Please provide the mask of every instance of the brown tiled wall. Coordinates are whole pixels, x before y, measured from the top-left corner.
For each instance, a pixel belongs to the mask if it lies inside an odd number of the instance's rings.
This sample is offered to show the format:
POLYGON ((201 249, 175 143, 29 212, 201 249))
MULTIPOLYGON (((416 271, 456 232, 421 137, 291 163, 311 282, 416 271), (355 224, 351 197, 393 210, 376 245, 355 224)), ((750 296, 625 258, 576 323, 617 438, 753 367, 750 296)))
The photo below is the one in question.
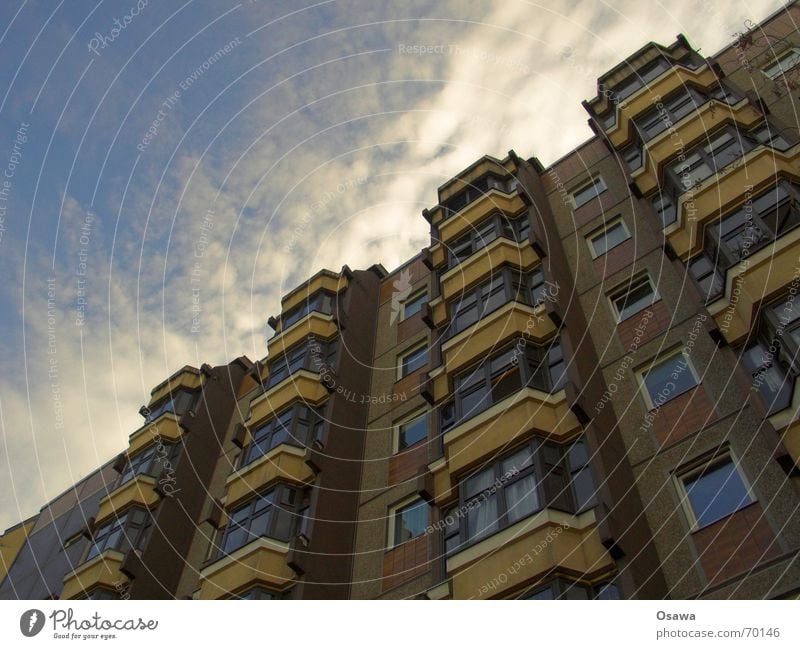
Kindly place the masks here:
POLYGON ((383 565, 383 590, 387 591, 417 576, 425 573, 428 569, 428 535, 422 535, 390 550, 385 553, 383 565))
POLYGON ((605 254, 600 256, 593 260, 595 272, 598 278, 603 279, 610 276, 624 268, 631 266, 634 260, 635 241, 632 237, 616 246, 605 254))
POLYGON ((671 315, 663 301, 659 300, 647 308, 629 317, 618 325, 617 332, 621 342, 626 350, 634 350, 665 331, 669 326, 671 315))
POLYGON ((423 441, 416 444, 412 447, 392 456, 389 463, 389 484, 391 485, 411 479, 415 477, 423 467, 427 466, 428 456, 428 446, 427 442, 423 441))
POLYGON ((699 385, 662 405, 660 412, 656 415, 652 425, 653 431, 658 441, 662 447, 670 445, 708 425, 714 418, 714 409, 702 385, 699 385))

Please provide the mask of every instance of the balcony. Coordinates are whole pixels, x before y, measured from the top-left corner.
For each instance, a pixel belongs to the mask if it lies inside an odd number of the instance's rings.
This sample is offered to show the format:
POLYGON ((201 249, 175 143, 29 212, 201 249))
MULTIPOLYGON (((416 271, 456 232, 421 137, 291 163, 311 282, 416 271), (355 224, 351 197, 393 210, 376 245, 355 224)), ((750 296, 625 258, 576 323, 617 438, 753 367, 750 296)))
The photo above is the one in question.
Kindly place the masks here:
POLYGON ((82 598, 85 592, 97 587, 104 587, 112 591, 122 590, 129 582, 128 578, 120 571, 125 555, 117 550, 108 550, 83 564, 65 576, 62 590, 59 598, 63 600, 82 598))
POLYGON ((615 571, 614 563, 603 546, 597 531, 594 511, 590 510, 576 516, 551 509, 543 509, 531 516, 449 557, 445 566, 451 582, 452 599, 474 599, 507 595, 524 586, 533 577, 560 570, 592 580, 615 571), (490 589, 489 584, 497 584, 501 574, 507 577, 500 588, 490 589), (515 565, 525 569, 512 570, 515 565))
POLYGON ((232 473, 226 480, 226 493, 225 500, 226 508, 230 509, 261 491, 266 487, 278 481, 301 485, 313 482, 313 473, 310 467, 304 461, 306 450, 283 442, 255 461, 232 473))
POLYGON ((250 407, 250 415, 246 424, 250 425, 282 411, 288 406, 297 401, 302 401, 310 406, 318 405, 328 397, 328 392, 321 381, 321 375, 302 368, 270 388, 251 402, 250 407))
POLYGON ((325 292, 336 295, 346 290, 349 284, 349 271, 345 268, 342 273, 338 273, 328 270, 323 270, 319 272, 306 282, 283 297, 281 304, 281 312, 285 314, 300 306, 315 294, 319 292, 325 292))
POLYGON ((109 518, 116 515, 130 505, 135 504, 145 509, 150 509, 155 506, 160 499, 159 494, 155 490, 158 483, 157 478, 148 475, 140 474, 126 482, 107 495, 100 501, 98 512, 95 518, 98 525, 102 523, 109 518))
POLYGON ((639 169, 632 173, 632 177, 642 195, 646 195, 658 188, 661 169, 664 163, 677 153, 676 142, 681 143, 687 151, 694 143, 705 139, 723 123, 732 123, 745 132, 763 120, 763 115, 746 99, 741 100, 732 106, 716 99, 712 99, 695 110, 658 136, 646 143, 644 165, 639 169))
POLYGON ((174 443, 180 440, 184 433, 182 426, 180 425, 178 416, 171 412, 166 412, 155 420, 146 424, 129 436, 129 443, 128 454, 133 455, 159 438, 164 443, 174 443))
POLYGON ((260 538, 244 546, 215 562, 201 571, 199 599, 211 600, 216 599, 225 599, 249 586, 260 585, 279 591, 284 590, 293 584, 296 576, 286 563, 289 545, 272 539, 260 538))
POLYGON ((309 336, 313 336, 322 340, 330 339, 337 333, 338 329, 333 315, 312 311, 300 320, 296 322, 285 330, 281 330, 268 341, 268 358, 274 358, 291 348, 309 336))
POLYGON ((442 439, 444 456, 429 466, 433 479, 433 500, 439 505, 448 501, 457 493, 458 483, 456 476, 492 456, 515 440, 529 437, 534 434, 561 442, 573 437, 583 429, 569 406, 564 389, 551 394, 533 388, 527 387, 445 432, 442 439))
POLYGON ((654 106, 660 99, 681 88, 692 85, 705 89, 711 89, 718 85, 719 81, 713 70, 706 64, 694 70, 676 63, 662 74, 642 87, 622 101, 616 108, 617 114, 616 124, 606 131, 609 140, 615 148, 620 149, 631 141, 632 134, 631 121, 636 117, 654 106))
POLYGON ((667 240, 675 254, 685 261, 702 250, 704 226, 743 202, 746 191, 754 195, 774 184, 778 178, 800 179, 797 168, 800 157, 800 143, 783 152, 764 145, 759 145, 734 162, 707 178, 692 189, 679 195, 677 220, 665 230, 667 240))
POLYGON ((439 241, 446 246, 476 227, 481 221, 494 212, 501 212, 510 219, 528 209, 517 191, 508 193, 495 189, 491 189, 439 225, 439 241))
POLYGON ((148 405, 151 406, 174 392, 180 391, 181 389, 189 391, 195 390, 201 387, 202 383, 202 375, 199 370, 190 366, 186 366, 160 384, 152 391, 150 400, 148 405))

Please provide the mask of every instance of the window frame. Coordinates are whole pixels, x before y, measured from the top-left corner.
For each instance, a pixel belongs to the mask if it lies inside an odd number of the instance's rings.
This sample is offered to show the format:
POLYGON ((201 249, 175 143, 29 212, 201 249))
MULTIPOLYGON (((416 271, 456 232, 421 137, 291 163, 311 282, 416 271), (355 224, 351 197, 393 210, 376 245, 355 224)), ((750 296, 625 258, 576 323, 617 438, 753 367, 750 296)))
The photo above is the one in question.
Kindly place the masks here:
POLYGON ((280 316, 280 332, 282 333, 311 313, 316 312, 326 315, 333 315, 338 294, 323 288, 322 287, 309 296, 299 304, 280 316))
POLYGON ((729 448, 723 452, 703 461, 694 464, 675 473, 674 478, 677 487, 681 505, 687 518, 691 534, 712 525, 759 501, 749 481, 741 468, 741 464, 734 456, 729 448), (747 503, 739 506, 725 514, 707 522, 700 524, 690 499, 687 483, 691 480, 695 480, 704 473, 709 473, 727 464, 731 464, 743 486, 748 499, 747 503))
POLYGON ((615 315, 617 325, 635 316, 651 306, 661 299, 661 298, 648 272, 644 272, 629 279, 613 288, 607 295, 612 311, 615 315), (624 308, 622 311, 617 304, 619 300, 628 296, 636 290, 646 283, 650 287, 652 299, 649 303, 629 313, 623 317, 624 308))
POLYGON ((151 424, 165 414, 169 413, 179 418, 188 412, 195 410, 200 400, 202 393, 202 388, 192 388, 180 387, 171 391, 167 395, 160 399, 152 406, 146 407, 147 413, 145 417, 144 425, 151 424), (182 396, 186 396, 188 403, 179 403, 182 396))
POLYGON ((174 443, 166 442, 152 443, 129 456, 126 452, 124 465, 115 484, 116 489, 133 480, 140 475, 146 475, 157 479, 164 469, 163 467, 155 474, 150 472, 156 463, 169 463, 173 468, 179 456, 182 446, 181 440, 174 443), (159 446, 166 450, 162 458, 157 456, 159 446), (141 469, 146 460, 146 468, 141 469))
POLYGON ((422 536, 424 536, 428 527, 430 527, 430 518, 431 508, 424 499, 417 495, 413 495, 390 506, 387 513, 387 549, 393 549, 422 536), (425 527, 421 533, 403 541, 397 542, 397 516, 403 510, 416 506, 417 503, 427 508, 427 522, 425 527))
POLYGON ((393 426, 393 454, 397 454, 406 451, 419 445, 427 441, 430 422, 429 417, 430 410, 427 408, 421 408, 399 419, 393 426), (401 434, 402 427, 417 421, 423 418, 425 419, 425 424, 426 436, 413 444, 400 448, 401 434))
POLYGON ((771 58, 769 62, 761 66, 762 73, 770 80, 774 80, 779 78, 796 67, 800 62, 800 46, 796 45, 791 45, 780 53, 771 58), (792 66, 784 70, 781 65, 782 61, 792 56, 796 57, 792 66), (776 65, 778 70, 774 73, 768 72, 768 69, 775 67, 776 65))
POLYGON ((407 348, 397 356, 398 361, 397 366, 397 380, 400 380, 415 373, 426 365, 430 363, 430 350, 427 340, 407 348), (421 351, 425 351, 425 361, 421 364, 410 371, 406 371, 406 359, 416 354, 421 351))
POLYGON ((274 449, 283 444, 303 449, 309 447, 318 436, 320 428, 324 428, 326 420, 320 408, 315 408, 303 402, 298 402, 284 408, 278 413, 273 414, 248 427, 250 435, 250 441, 239 456, 238 468, 242 469, 256 462, 274 449), (308 428, 304 440, 297 430, 303 422, 304 409, 307 413, 307 424, 308 428), (255 449, 259 437, 269 438, 269 446, 264 449, 255 449), (274 442, 275 437, 282 434, 284 439, 276 444, 274 442), (287 425, 280 424, 281 419, 289 415, 287 425), (271 430, 263 435, 256 434, 264 430, 268 425, 271 430))
POLYGON ((625 221, 620 215, 613 218, 598 228, 597 228, 584 237, 593 259, 597 259, 607 254, 630 239, 631 234, 625 221), (598 252, 594 241, 607 234, 617 226, 621 226, 625 236, 622 240, 610 247, 608 247, 602 252, 598 252))
POLYGON ((401 303, 400 321, 403 321, 415 315, 421 311, 423 305, 429 301, 427 288, 423 288, 413 293, 401 303), (409 314, 407 311, 407 305, 421 298, 423 298, 416 310, 409 314))
POLYGON ((597 174, 574 189, 570 193, 570 197, 573 206, 573 210, 579 209, 590 203, 601 196, 604 192, 608 191, 608 186, 605 180, 601 174, 597 174), (602 189, 595 191, 594 195, 584 200, 579 205, 577 196, 591 188, 595 188, 602 185, 602 189))
POLYGON ((149 537, 149 533, 153 523, 150 511, 144 507, 133 505, 111 518, 103 522, 93 530, 83 559, 84 563, 100 556, 107 551, 112 550, 125 554, 132 549, 142 549, 149 537), (143 514, 141 522, 132 521, 131 517, 135 513, 143 514), (108 538, 119 533, 114 545, 108 545, 108 538), (100 548, 99 536, 104 544, 100 548))
POLYGON ((336 337, 330 340, 322 340, 312 335, 305 338, 288 349, 282 349, 277 358, 272 359, 267 365, 266 389, 272 388, 300 371, 305 370, 321 374, 322 365, 315 363, 314 352, 318 351, 320 357, 324 359, 324 365, 329 368, 335 367, 338 351, 338 341, 336 337), (285 367, 287 373, 276 380, 276 372, 282 372, 285 367), (302 351, 302 356, 295 358, 295 354, 302 351))
POLYGON ((636 376, 646 404, 648 407, 648 411, 661 407, 702 384, 690 358, 684 352, 682 347, 678 347, 655 357, 636 370, 636 376), (663 401, 656 405, 651 396, 646 383, 646 378, 651 372, 660 367, 668 361, 678 357, 682 357, 686 363, 688 370, 694 381, 694 385, 670 396, 670 398, 663 401))
POLYGON ((447 246, 447 265, 446 270, 450 270, 467 261, 470 257, 489 245, 498 238, 504 238, 519 243, 526 241, 529 235, 530 225, 527 212, 515 215, 507 215, 499 211, 495 211, 471 227, 464 233, 447 246), (463 257, 459 256, 455 251, 462 251, 463 257))

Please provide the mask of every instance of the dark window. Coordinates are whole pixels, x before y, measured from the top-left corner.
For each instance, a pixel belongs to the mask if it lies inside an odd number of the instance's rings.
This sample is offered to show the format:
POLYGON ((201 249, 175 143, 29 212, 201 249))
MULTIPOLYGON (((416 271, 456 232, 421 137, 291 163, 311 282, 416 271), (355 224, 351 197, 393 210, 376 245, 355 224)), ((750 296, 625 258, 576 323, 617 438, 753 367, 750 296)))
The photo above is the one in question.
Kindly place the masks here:
POLYGON ((791 144, 770 124, 766 121, 764 125, 753 130, 750 134, 755 140, 764 145, 769 146, 777 150, 782 151, 786 150, 791 144))
POLYGON ((691 189, 728 165, 741 158, 744 154, 755 146, 757 142, 727 126, 708 136, 707 142, 696 147, 686 154, 683 159, 672 163, 668 172, 672 184, 679 194, 691 189))
POLYGON ((454 384, 454 398, 451 406, 445 405, 440 412, 442 432, 477 415, 493 405, 527 386, 546 392, 555 392, 562 388, 567 379, 561 343, 556 339, 548 346, 525 345, 520 349, 517 345, 495 355, 481 364, 455 377, 454 384))
POLYGON ((410 421, 403 423, 398 426, 398 452, 415 445, 421 442, 427 438, 427 412, 417 417, 410 421))
POLYGON ((317 312, 328 315, 332 314, 336 296, 328 291, 317 291, 306 300, 290 310, 281 317, 281 330, 285 330, 312 312, 317 312))
POLYGON ((403 318, 405 319, 414 315, 420 311, 423 304, 428 300, 426 292, 422 292, 412 297, 403 302, 403 318))
POLYGON ((423 346, 408 353, 401 357, 401 377, 404 377, 421 368, 428 362, 428 351, 427 346, 423 346))
POLYGON ((296 404, 256 427, 252 434, 252 440, 243 454, 242 466, 246 466, 279 445, 284 443, 301 448, 308 446, 313 440, 318 438, 325 422, 320 413, 302 404, 296 404))
POLYGON ((618 588, 612 583, 606 582, 592 586, 577 583, 561 578, 557 578, 546 584, 537 586, 521 595, 516 599, 537 600, 580 600, 597 599, 616 600, 620 599, 618 588))
POLYGON ((628 284, 623 289, 611 295, 611 299, 618 316, 620 322, 634 315, 649 306, 658 299, 658 296, 653 288, 648 276, 644 275, 628 284))
POLYGON ((536 438, 460 480, 459 505, 448 510, 443 514, 445 554, 450 554, 517 522, 547 506, 574 514, 596 505, 596 490, 589 465, 589 459, 582 439, 566 446, 536 438))
POLYGON ((448 269, 457 266, 479 250, 485 247, 500 236, 519 242, 525 242, 528 238, 530 222, 526 214, 512 219, 500 213, 494 213, 450 244, 448 248, 448 269))
POLYGON ((449 329, 449 337, 467 329, 484 317, 512 300, 534 306, 544 301, 547 288, 541 268, 537 268, 528 273, 505 267, 481 284, 468 290, 461 296, 450 302, 451 323, 449 329))
POLYGON ((291 595, 291 591, 284 591, 282 592, 274 591, 261 587, 254 587, 230 598, 232 599, 239 600, 278 600, 289 599, 291 595))
POLYGON ((698 288, 704 301, 710 302, 718 298, 722 293, 724 286, 724 275, 721 269, 714 263, 706 252, 703 252, 689 263, 688 268, 689 272, 698 288))
POLYGON ((130 548, 142 549, 146 541, 151 522, 151 518, 149 512, 133 506, 117 517, 102 525, 94 532, 92 541, 86 557, 87 561, 108 550, 116 550, 125 554, 130 548))
POLYGON ((640 168, 643 160, 642 153, 642 147, 638 144, 634 144, 627 147, 621 152, 621 156, 630 171, 634 171, 640 168))
POLYGON ((753 501, 734 463, 729 458, 722 463, 714 463, 705 468, 699 473, 683 479, 684 486, 698 527, 704 527, 740 509, 753 501))
POLYGON ((800 61, 800 47, 792 47, 776 56, 772 62, 762 68, 763 73, 770 79, 774 79, 782 75, 795 67, 800 61))
POLYGON ((622 221, 618 221, 609 225, 601 232, 590 236, 590 245, 594 257, 602 256, 615 247, 631 237, 622 221))
POLYGON ((581 187, 572 194, 575 209, 579 208, 586 204, 607 190, 607 187, 602 177, 598 176, 587 184, 581 187))
POLYGON ((511 177, 505 179, 493 174, 487 174, 469 183, 465 188, 443 202, 444 214, 447 219, 493 189, 501 191, 505 193, 511 193, 516 189, 517 183, 515 178, 511 177))
POLYGON ((88 591, 83 599, 90 600, 116 600, 120 598, 117 593, 104 588, 93 588, 92 590, 88 591))
POLYGON ((150 446, 129 457, 121 474, 116 486, 118 487, 126 483, 138 475, 148 475, 154 477, 158 477, 164 469, 173 465, 179 450, 179 446, 175 444, 169 444, 157 443, 150 446))
POLYGON ((261 537, 270 537, 284 542, 289 540, 298 529, 300 522, 299 510, 307 506, 300 494, 293 488, 282 484, 254 498, 231 512, 219 547, 219 556, 226 555, 261 537))
POLYGON ((650 397, 653 408, 660 406, 697 385, 695 377, 687 359, 681 354, 676 354, 656 364, 643 375, 644 385, 650 397))
POLYGON ((655 137, 666 130, 707 101, 707 97, 692 88, 685 87, 662 102, 662 106, 651 111, 634 121, 635 127, 641 137, 645 142, 655 137))
POLYGON ((407 541, 422 535, 428 527, 428 506, 426 502, 420 499, 393 511, 394 525, 393 546, 399 545, 407 541))
POLYGON ((311 337, 290 349, 279 354, 278 358, 270 362, 267 387, 274 386, 301 369, 318 372, 331 367, 334 361, 337 349, 335 342, 323 342, 311 337))
POLYGON ((660 57, 659 58, 647 64, 636 73, 611 88, 609 94, 615 102, 625 99, 656 78, 671 67, 671 63, 664 58, 660 57))
POLYGON ((189 391, 189 390, 180 389, 174 391, 169 395, 148 409, 145 418, 145 423, 151 423, 166 413, 171 413, 179 417, 195 407, 200 395, 200 390, 189 391))
POLYGON ((656 213, 658 219, 663 229, 677 220, 677 211, 674 203, 671 197, 668 193, 664 192, 653 198, 651 202, 656 213))

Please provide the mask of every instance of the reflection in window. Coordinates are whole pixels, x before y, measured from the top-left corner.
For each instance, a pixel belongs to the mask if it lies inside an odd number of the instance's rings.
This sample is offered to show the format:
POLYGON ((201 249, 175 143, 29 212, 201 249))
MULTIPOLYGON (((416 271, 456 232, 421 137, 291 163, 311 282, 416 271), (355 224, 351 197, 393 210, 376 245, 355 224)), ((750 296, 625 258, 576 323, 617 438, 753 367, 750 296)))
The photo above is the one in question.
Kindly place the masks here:
POLYGON ((753 501, 734 463, 728 457, 726 461, 709 465, 696 474, 684 478, 683 482, 696 523, 698 527, 703 527, 716 521, 740 509, 753 501))

